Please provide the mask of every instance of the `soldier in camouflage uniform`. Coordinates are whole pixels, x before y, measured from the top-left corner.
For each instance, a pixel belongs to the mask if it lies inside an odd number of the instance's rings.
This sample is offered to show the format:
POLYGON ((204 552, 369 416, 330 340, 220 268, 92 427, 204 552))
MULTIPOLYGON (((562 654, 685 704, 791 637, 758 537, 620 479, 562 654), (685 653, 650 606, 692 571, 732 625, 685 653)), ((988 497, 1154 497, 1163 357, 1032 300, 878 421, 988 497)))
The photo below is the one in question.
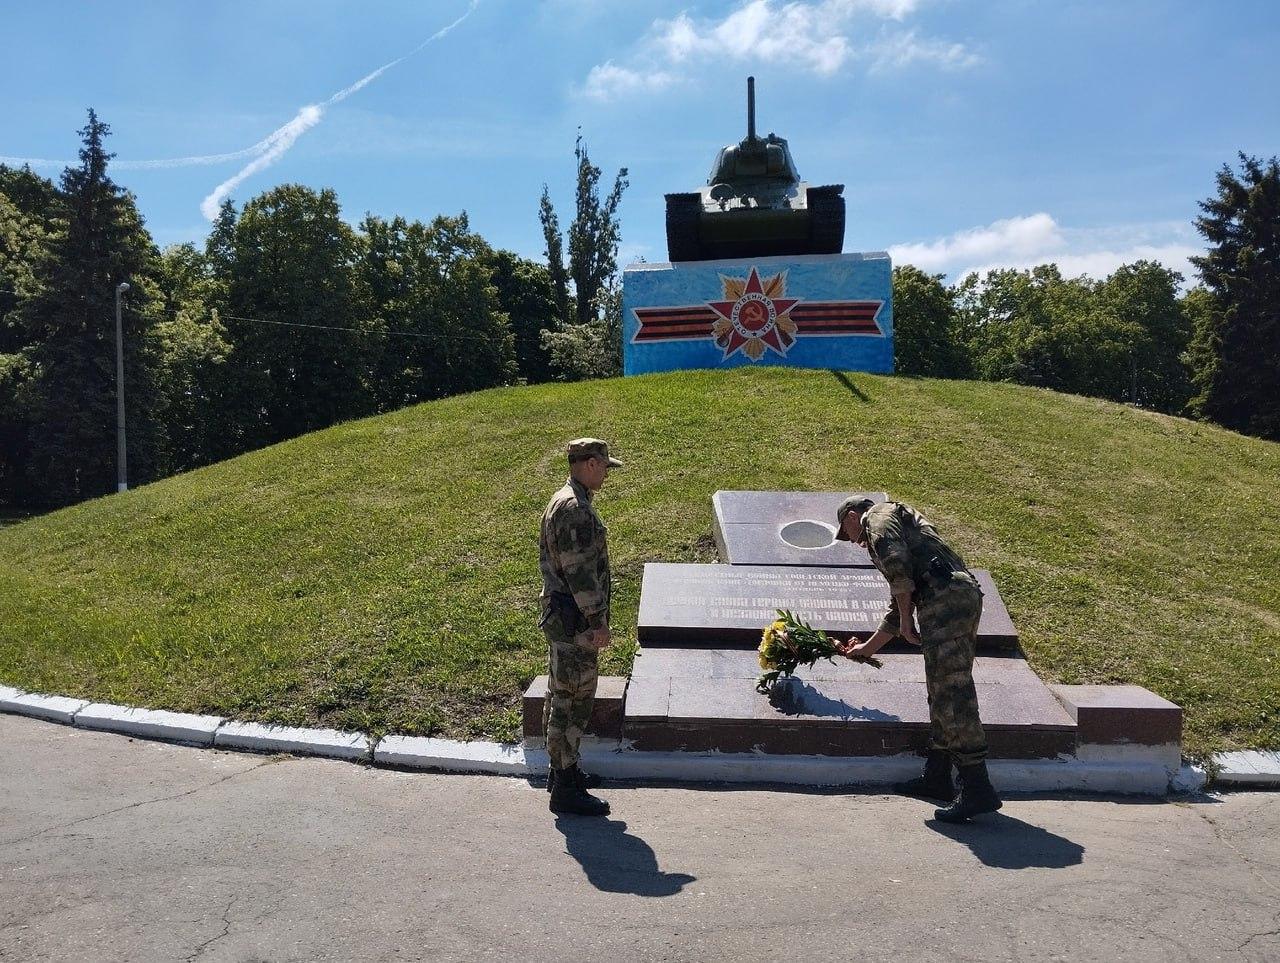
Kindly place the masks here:
POLYGON ((549 684, 544 709, 544 730, 551 763, 548 784, 552 812, 607 816, 609 805, 585 791, 599 785, 598 777, 584 773, 579 766, 579 745, 592 711, 598 678, 598 652, 611 643, 609 626, 611 579, 605 527, 591 501, 603 485, 610 468, 622 465, 609 455, 607 443, 585 437, 568 443, 570 479, 551 499, 542 518, 539 551, 543 584, 541 625, 549 644, 549 684))
POLYGON ((849 498, 837 509, 838 537, 866 547, 873 563, 890 584, 890 610, 873 635, 862 644, 850 640, 844 648, 848 655, 872 655, 895 636, 922 647, 931 723, 930 745, 923 775, 897 787, 903 793, 952 802, 951 806, 936 811, 937 819, 961 823, 976 814, 998 810, 1002 805, 989 780, 986 766, 987 742, 980 720, 972 672, 982 601, 982 591, 960 557, 940 537, 932 525, 917 510, 901 503, 849 498), (956 800, 951 768, 953 760, 958 768, 962 788, 956 800))

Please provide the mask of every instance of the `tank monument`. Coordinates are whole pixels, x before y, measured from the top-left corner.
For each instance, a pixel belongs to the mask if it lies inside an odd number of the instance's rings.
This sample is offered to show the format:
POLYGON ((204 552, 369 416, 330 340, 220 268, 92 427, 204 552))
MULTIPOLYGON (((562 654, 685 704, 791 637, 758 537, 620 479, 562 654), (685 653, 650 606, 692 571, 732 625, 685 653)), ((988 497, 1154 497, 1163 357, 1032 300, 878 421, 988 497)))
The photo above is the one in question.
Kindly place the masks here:
POLYGON ((762 137, 756 131, 754 78, 747 78, 747 137, 719 150, 705 186, 696 191, 665 195, 668 262, 632 264, 624 272, 624 374, 768 364, 888 373, 893 371, 893 330, 890 259, 886 253, 844 253, 845 203, 843 184, 813 186, 801 179, 786 139, 771 133, 762 137))
MULTIPOLYGON (((891 590, 864 548, 836 539, 835 510, 851 493, 883 502, 886 492, 726 491, 711 492, 708 521, 721 561, 711 564, 645 562, 636 630, 639 646, 629 678, 603 678, 587 732, 600 740, 587 765, 607 775, 841 784, 881 784, 917 774, 931 725, 923 655, 903 641, 890 644, 877 667, 846 660, 822 661, 760 692, 757 648, 763 630, 783 609, 795 612, 815 628, 842 637, 869 637, 887 608, 891 590)), ((754 80, 748 78, 747 137, 720 150, 704 189, 667 196, 668 263, 630 265, 624 273, 624 373, 766 364, 886 373, 893 370, 891 267, 886 253, 842 254, 845 217, 843 185, 812 186, 801 180, 785 139, 755 132, 754 80)), ((1142 688, 1122 685, 1048 685, 1032 670, 1021 647, 1019 632, 990 571, 971 569, 984 594, 973 675, 997 783, 1003 790, 1083 789, 1164 794, 1181 766, 1182 709, 1142 688)), ((543 676, 525 693, 525 736, 535 744, 542 736, 543 676)))

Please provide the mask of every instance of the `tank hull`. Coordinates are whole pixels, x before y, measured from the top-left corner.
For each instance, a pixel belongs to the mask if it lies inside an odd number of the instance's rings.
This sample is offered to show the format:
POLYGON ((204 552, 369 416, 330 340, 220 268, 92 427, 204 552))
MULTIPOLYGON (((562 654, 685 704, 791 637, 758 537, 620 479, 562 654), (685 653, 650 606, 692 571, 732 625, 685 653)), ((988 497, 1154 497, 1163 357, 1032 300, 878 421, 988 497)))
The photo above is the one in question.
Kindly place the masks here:
POLYGON ((841 185, 812 187, 801 182, 777 197, 751 195, 736 197, 726 204, 711 198, 708 191, 666 195, 668 255, 673 262, 745 257, 812 254, 836 254, 842 251, 845 222, 845 208, 841 185))

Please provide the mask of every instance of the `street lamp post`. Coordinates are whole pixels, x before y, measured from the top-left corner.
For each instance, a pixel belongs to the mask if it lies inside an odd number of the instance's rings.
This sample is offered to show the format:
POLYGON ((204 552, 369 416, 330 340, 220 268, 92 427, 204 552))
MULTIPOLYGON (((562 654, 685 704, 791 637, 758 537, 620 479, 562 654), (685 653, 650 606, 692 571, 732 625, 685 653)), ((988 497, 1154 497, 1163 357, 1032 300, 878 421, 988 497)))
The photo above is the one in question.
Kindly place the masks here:
POLYGON ((128 491, 127 470, 123 351, 121 297, 123 293, 129 290, 130 286, 127 282, 120 282, 115 289, 116 333, 117 426, 118 492, 128 491))

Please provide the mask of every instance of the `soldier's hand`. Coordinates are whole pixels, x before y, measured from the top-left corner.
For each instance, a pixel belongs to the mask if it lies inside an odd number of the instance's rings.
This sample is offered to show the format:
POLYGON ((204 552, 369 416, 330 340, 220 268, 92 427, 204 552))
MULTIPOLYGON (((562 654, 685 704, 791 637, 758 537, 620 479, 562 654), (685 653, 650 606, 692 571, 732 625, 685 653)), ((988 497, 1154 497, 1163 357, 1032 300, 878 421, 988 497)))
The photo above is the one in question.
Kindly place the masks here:
POLYGON ((900 630, 900 634, 903 639, 909 643, 918 646, 923 644, 914 625, 909 622, 904 622, 900 630))
POLYGON ((611 643, 611 634, 609 629, 607 627, 599 629, 593 630, 590 639, 590 644, 598 650, 602 650, 608 647, 611 643))
POLYGON ((859 642, 856 638, 849 638, 840 649, 841 653, 847 657, 852 658, 856 658, 863 655, 868 646, 867 640, 859 642))

